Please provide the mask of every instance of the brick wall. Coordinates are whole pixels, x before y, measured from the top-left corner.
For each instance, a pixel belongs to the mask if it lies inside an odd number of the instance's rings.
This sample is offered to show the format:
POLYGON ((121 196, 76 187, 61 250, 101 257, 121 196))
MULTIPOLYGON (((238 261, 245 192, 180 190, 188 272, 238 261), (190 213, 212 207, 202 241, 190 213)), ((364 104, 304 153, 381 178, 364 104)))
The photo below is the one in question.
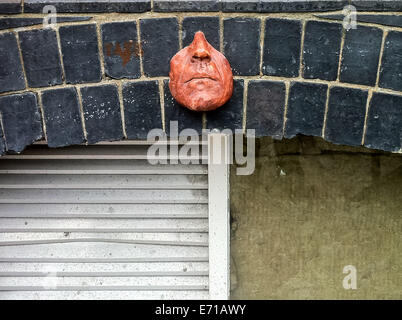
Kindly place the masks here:
POLYGON ((45 139, 51 147, 125 139, 145 139, 149 129, 162 128, 169 132, 169 121, 178 120, 180 129, 192 128, 200 132, 204 128, 255 129, 258 137, 269 136, 279 139, 293 137, 298 134, 318 136, 334 143, 354 146, 363 145, 369 148, 401 152, 402 122, 402 17, 398 11, 402 9, 401 1, 235 1, 137 1, 132 0, 86 1, 62 0, 3 0, 0 4, 0 78, 0 153, 19 152, 36 140, 45 139), (228 104, 213 112, 195 113, 176 105, 168 88, 169 61, 178 50, 191 42, 194 32, 203 30, 209 42, 226 55, 234 72, 234 94, 228 104), (342 27, 343 18, 342 7, 351 2, 359 10, 357 28, 348 31, 342 27), (59 13, 56 27, 43 28, 42 7, 49 4, 55 5, 59 13))

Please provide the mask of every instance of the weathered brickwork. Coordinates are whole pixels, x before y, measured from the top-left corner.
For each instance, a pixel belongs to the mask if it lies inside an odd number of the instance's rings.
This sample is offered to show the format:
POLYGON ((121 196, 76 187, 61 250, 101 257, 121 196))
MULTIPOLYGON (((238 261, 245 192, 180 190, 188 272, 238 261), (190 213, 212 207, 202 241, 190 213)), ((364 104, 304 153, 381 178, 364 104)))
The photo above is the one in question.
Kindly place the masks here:
POLYGON ((87 134, 87 140, 90 144, 102 141, 108 141, 119 140, 123 138, 122 119, 119 99, 118 90, 115 85, 101 85, 103 86, 85 87, 81 89, 83 113, 84 117, 85 127, 87 134))
POLYGON ((234 86, 233 95, 229 102, 224 106, 213 111, 207 113, 207 128, 211 130, 216 128, 223 129, 229 129, 233 131, 237 130, 241 130, 243 126, 243 107, 244 85, 244 80, 234 80, 234 86))
POLYGON ((144 72, 145 75, 149 77, 164 76, 168 76, 170 68, 170 59, 176 54, 179 49, 179 29, 178 20, 175 18, 165 18, 161 19, 146 19, 140 20, 141 37, 144 72))
POLYGON ((0 63, 1 61, 0 70, 0 93, 10 91, 22 90, 26 88, 23 72, 22 65, 20 59, 20 54, 18 49, 18 45, 16 37, 14 33, 10 33, 6 33, 0 34, 0 63))
POLYGON ((142 0, 115 0, 107 2, 90 2, 30 0, 7 0, 0 3, 0 13, 7 14, 0 21, 0 154, 19 152, 34 141, 45 138, 51 147, 125 139, 145 139, 151 129, 162 128, 170 135, 171 121, 178 121, 179 130, 190 128, 201 134, 201 129, 254 129, 258 137, 290 138, 300 134, 322 137, 334 143, 372 148, 395 152, 401 152, 402 122, 402 20, 399 14, 381 14, 380 11, 402 11, 401 1, 351 1, 358 8, 370 13, 358 12, 356 29, 345 30, 342 24, 344 16, 339 12, 349 1, 337 0, 307 1, 239 1, 213 0, 198 1, 142 0), (170 93, 168 82, 170 58, 181 48, 188 45, 197 30, 202 30, 211 44, 228 58, 235 76, 233 96, 226 105, 215 111, 204 113, 193 112, 179 106, 170 93), (60 15, 55 26, 43 28, 42 18, 18 13, 40 13, 45 4, 55 4, 60 15), (109 12, 136 14, 120 16, 109 12), (79 17, 76 13, 101 13, 106 14, 86 14, 79 17), (300 12, 295 15, 286 12, 300 12))
POLYGON ((0 97, 0 113, 2 121, 2 127, 6 142, 6 149, 10 152, 21 152, 26 146, 31 144, 35 141, 41 139, 43 135, 41 117, 38 106, 38 100, 36 94, 29 92, 22 94, 18 94, 0 97))
POLYGON ((381 30, 376 28, 362 26, 356 29, 352 29, 346 33, 342 57, 340 73, 340 81, 350 83, 360 84, 370 86, 374 86, 376 82, 379 59, 383 34, 381 30))
MULTIPOLYGON (((0 30, 15 28, 26 27, 35 25, 39 25, 43 24, 43 18, 22 18, 14 17, 16 18, 11 18, 5 17, 7 18, 0 18, 0 30)), ((76 17, 73 16, 69 17, 56 17, 56 22, 58 23, 69 22, 73 22, 86 21, 91 20, 91 17, 76 17)))
POLYGON ((306 24, 305 36, 303 50, 303 77, 307 79, 317 79, 333 81, 337 79, 339 60, 341 46, 342 28, 341 24, 316 21, 308 21, 306 24))
POLYGON ((254 18, 230 18, 224 20, 224 54, 230 62, 234 75, 241 75, 250 76, 259 74, 260 48, 260 38, 261 20, 254 18))
POLYGON ((203 127, 202 122, 202 113, 196 112, 180 106, 174 99, 171 94, 168 86, 169 84, 168 80, 165 80, 163 84, 164 96, 164 108, 165 114, 166 132, 169 137, 172 130, 171 125, 171 121, 177 121, 178 125, 178 130, 181 131, 188 128, 195 130, 200 135, 203 127))
POLYGON ((101 79, 101 70, 99 58, 99 52, 96 28, 92 23, 91 25, 69 26, 61 27, 59 30, 61 46, 61 50, 63 57, 64 68, 65 72, 66 82, 71 84, 90 82, 99 82, 101 79))
POLYGON ((95 13, 100 12, 109 12, 132 13, 145 12, 151 10, 151 0, 119 0, 97 1, 81 1, 49 0, 24 0, 24 12, 33 13, 41 13, 44 5, 53 5, 57 7, 58 12, 70 13, 71 12, 91 12, 95 13))
POLYGON ((380 85, 381 87, 395 90, 402 91, 402 61, 400 58, 402 47, 402 32, 397 32, 391 31, 387 36, 385 43, 383 56, 380 74, 380 85))
POLYGON ((285 108, 286 94, 286 88, 283 82, 259 80, 254 80, 249 83, 248 91, 247 110, 247 129, 256 129, 256 136, 271 136, 277 139, 281 139, 283 135, 283 120, 285 108))
POLYGON ((124 112, 125 126, 128 139, 146 139, 149 131, 153 129, 162 129, 162 118, 160 100, 159 85, 158 81, 141 81, 139 82, 125 83, 122 92, 123 96, 124 112))
POLYGON ((301 133, 312 136, 321 136, 324 123, 328 86, 324 84, 307 83, 297 82, 291 82, 290 89, 289 98, 286 118, 285 135, 286 138, 291 138, 301 133))
POLYGON ((289 77, 296 77, 299 75, 300 61, 300 53, 302 29, 301 22, 299 21, 279 19, 267 19, 265 28, 266 30, 264 37, 264 51, 262 71, 265 75, 289 77))
POLYGON ((367 97, 368 93, 359 89, 355 89, 339 87, 333 87, 330 91, 329 103, 328 107, 326 127, 324 136, 326 140, 336 143, 341 144, 353 145, 357 146, 361 144, 364 127, 364 120, 366 112, 367 97))
POLYGON ((390 151, 398 151, 402 146, 401 134, 402 116, 402 96, 391 95, 380 93, 375 93, 371 101, 368 115, 367 126, 367 132, 364 145, 370 148, 373 148, 390 151))
POLYGON ((22 11, 22 0, 3 0, 0 4, 0 13, 12 14, 21 13, 22 11))
POLYGON ((154 0, 154 10, 157 12, 176 12, 184 11, 182 12, 195 11, 219 11, 221 7, 221 0, 211 0, 195 1, 173 0, 154 0))
POLYGON ((192 41, 195 33, 199 30, 203 30, 206 37, 211 45, 219 50, 220 44, 220 38, 219 17, 184 17, 182 25, 182 41, 183 47, 188 46, 192 41))
POLYGON ((79 102, 76 88, 70 87, 66 88, 51 90, 47 90, 42 93, 42 105, 44 114, 43 115, 45 121, 47 137, 47 142, 50 147, 60 147, 83 143, 85 140, 80 112, 79 102))
POLYGON ((25 68, 26 76, 29 87, 42 87, 58 85, 62 83, 62 72, 56 33, 55 31, 48 29, 43 30, 36 30, 21 32, 19 34, 20 43, 23 60, 25 68))
POLYGON ((137 30, 137 25, 135 21, 125 22, 109 23, 103 24, 101 28, 102 36, 103 53, 105 66, 105 74, 110 77, 115 79, 128 78, 138 78, 141 76, 140 61, 140 51, 138 43, 137 30))
POLYGON ((77 1, 71 0, 23 0, 3 0, 0 4, 0 13, 15 14, 23 11, 29 13, 41 13, 44 5, 53 5, 57 7, 59 12, 67 13, 80 12, 91 12, 96 13, 101 12, 108 13, 112 12, 125 13, 140 13, 149 11, 162 12, 216 12, 220 11, 225 12, 256 12, 260 13, 271 12, 320 12, 340 10, 346 5, 354 5, 358 10, 373 11, 398 11, 402 10, 402 3, 398 0, 287 0, 280 1, 266 0, 200 0, 196 1, 182 0, 100 0, 77 1))

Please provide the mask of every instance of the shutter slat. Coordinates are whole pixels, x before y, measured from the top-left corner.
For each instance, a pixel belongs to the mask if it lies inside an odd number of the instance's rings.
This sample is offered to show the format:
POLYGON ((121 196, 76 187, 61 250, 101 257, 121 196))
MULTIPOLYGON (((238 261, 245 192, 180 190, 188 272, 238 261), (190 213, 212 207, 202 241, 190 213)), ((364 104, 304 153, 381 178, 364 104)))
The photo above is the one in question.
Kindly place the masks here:
POLYGON ((154 233, 156 229, 161 231, 166 230, 176 229, 177 231, 189 229, 194 230, 201 230, 205 233, 208 229, 208 222, 204 219, 142 219, 138 220, 128 219, 55 219, 33 218, 2 218, 0 221, 0 230, 8 229, 18 229, 22 231, 29 231, 32 229, 42 229, 46 232, 80 232, 107 232, 119 232, 118 229, 122 232, 135 232, 135 230, 146 229, 154 233))
POLYGON ((30 288, 42 288, 42 290, 65 290, 66 287, 75 288, 79 288, 82 290, 100 290, 118 286, 125 288, 131 288, 131 290, 152 290, 152 287, 159 288, 162 286, 171 290, 178 288, 177 290, 181 290, 180 287, 196 287, 196 289, 204 289, 208 288, 208 273, 202 272, 203 273, 190 274, 186 275, 184 274, 173 276, 161 273, 138 275, 128 273, 104 275, 95 273, 89 276, 84 273, 80 274, 64 276, 63 273, 58 274, 50 273, 50 275, 32 277, 25 273, 18 275, 17 273, 9 274, 11 276, 0 276, 0 292, 4 288, 17 291, 21 290, 21 287, 30 288))
POLYGON ((95 276, 63 276, 61 272, 61 275, 53 274, 49 276, 31 277, 25 276, 11 275, 11 277, 0 277, 0 287, 39 286, 43 288, 62 287, 68 286, 79 287, 84 291, 88 287, 95 287, 98 289, 106 286, 136 286, 141 287, 164 286, 168 287, 185 286, 195 286, 207 288, 208 286, 208 275, 199 275, 187 276, 183 275, 177 276, 161 276, 157 274, 153 275, 143 276, 124 275, 120 276, 95 276))
POLYGON ((28 262, 0 262, 0 273, 13 272, 44 272, 49 273, 60 272, 60 271, 73 273, 80 272, 116 272, 186 272, 208 272, 208 262, 168 262, 158 261, 155 263, 126 262, 102 262, 98 263, 92 262, 70 262, 66 263, 58 262, 50 263, 36 262, 32 261, 28 262))
POLYGON ((51 286, 47 287, 43 286, 0 286, 0 291, 75 291, 79 290, 92 291, 160 291, 164 290, 169 291, 184 291, 195 290, 197 291, 202 290, 206 290, 209 288, 206 286, 196 286, 162 286, 151 286, 147 285, 143 286, 127 286, 123 285, 121 286, 59 286, 52 288, 51 286))
POLYGON ((158 256, 156 257, 147 257, 125 258, 25 258, 27 257, 19 258, 9 258, 11 257, 4 258, 0 257, 0 263, 52 263, 50 264, 59 263, 63 263, 67 264, 76 263, 84 264, 91 263, 123 263, 127 264, 140 263, 148 263, 171 262, 208 262, 208 256, 195 256, 189 257, 185 256, 171 257, 164 257, 158 256))
POLYGON ((203 190, 182 190, 178 191, 174 190, 91 190, 84 189, 66 190, 42 189, 38 190, 34 189, 0 189, 0 201, 14 201, 19 200, 36 202, 45 203, 63 202, 64 203, 79 203, 83 202, 100 203, 111 203, 130 202, 134 201, 138 202, 147 201, 170 201, 181 202, 179 201, 190 202, 207 201, 208 197, 207 191, 203 190))
POLYGON ((8 241, 4 241, 0 242, 0 247, 3 246, 7 247, 20 246, 42 245, 51 244, 76 243, 86 243, 84 242, 93 243, 97 242, 102 243, 106 243, 127 244, 138 245, 163 246, 168 246, 175 247, 179 246, 200 247, 207 247, 209 243, 203 242, 174 241, 154 240, 142 240, 124 239, 102 238, 81 238, 77 239, 54 239, 44 240, 8 241))
POLYGON ((10 272, 0 272, 0 278, 21 277, 30 277, 34 278, 41 277, 155 277, 179 277, 202 276, 208 276, 208 271, 191 271, 187 272, 179 271, 139 272, 74 272, 67 272, 63 271, 61 272, 57 271, 53 272, 19 272, 14 271, 10 272))
POLYGON ((49 213, 50 214, 38 213, 26 213, 22 212, 18 213, 12 212, 0 212, 0 218, 44 218, 49 219, 53 218, 58 219, 72 219, 76 218, 87 219, 108 219, 112 218, 125 219, 207 219, 209 215, 201 214, 137 214, 118 214, 114 213, 104 214, 81 214, 77 213, 71 214, 61 214, 57 213, 55 214, 49 213))
POLYGON ((207 174, 208 170, 206 165, 163 164, 150 165, 146 160, 59 160, 29 160, 23 159, 16 161, 13 159, 4 159, 0 161, 0 174, 89 174, 103 175, 107 174, 134 175, 145 175, 168 174, 176 175, 179 174, 188 174, 192 175, 199 174, 207 174))
MULTIPOLYGON (((81 146, 75 146, 64 148, 55 148, 51 149, 38 145, 27 148, 22 154, 16 155, 7 155, 1 158, 0 160, 21 159, 25 160, 29 159, 52 160, 63 160, 67 159, 72 160, 92 160, 126 160, 163 159, 176 159, 187 160, 194 159, 207 160, 206 148, 203 155, 203 147, 192 143, 191 154, 182 154, 175 152, 170 153, 170 146, 167 145, 166 150, 166 154, 163 155, 148 153, 149 145, 121 145, 113 144, 111 145, 91 145, 84 148, 81 146)), ((160 146, 164 146, 167 144, 157 144, 160 146)))
POLYGON ((15 233, 9 232, 0 234, 0 243, 10 241, 48 240, 83 239, 101 239, 124 240, 128 240, 171 241, 199 242, 206 243, 208 242, 208 234, 204 231, 201 233, 188 230, 177 230, 177 232, 163 233, 162 232, 146 233, 112 233, 76 232, 69 231, 56 233, 54 232, 39 232, 33 233, 28 231, 21 233, 22 232, 15 233))
POLYGON ((180 257, 185 256, 191 258, 191 257, 208 256, 208 246, 177 246, 165 245, 130 243, 124 243, 97 241, 86 241, 81 240, 80 242, 53 243, 45 244, 36 244, 16 246, 0 246, 0 257, 19 258, 64 258, 77 259, 100 258, 124 258, 141 257, 145 258, 160 257, 180 257))
POLYGON ((2 174, 0 177, 0 189, 31 189, 60 189, 124 189, 163 190, 167 189, 178 190, 194 189, 205 190, 208 188, 208 181, 206 176, 202 175, 110 175, 53 175, 12 175, 2 174))
POLYGON ((209 293, 207 289, 199 290, 186 290, 182 288, 184 290, 161 290, 146 291, 144 290, 123 290, 120 287, 118 290, 110 291, 105 290, 91 291, 74 290, 68 291, 0 291, 0 299, 15 300, 65 300, 74 300, 78 299, 89 300, 95 299, 96 300, 133 300, 137 299, 142 300, 172 300, 176 299, 181 300, 193 299, 198 300, 205 300, 209 298, 209 293))
POLYGON ((97 203, 93 204, 49 204, 45 206, 41 204, 26 204, 18 203, 16 204, 0 204, 0 214, 15 216, 46 215, 48 218, 59 217, 58 215, 66 214, 73 215, 84 215, 87 217, 100 214, 110 218, 133 215, 143 215, 152 217, 158 215, 165 216, 180 215, 184 216, 199 215, 208 215, 208 204, 113 204, 109 203, 105 204, 101 204, 97 203))

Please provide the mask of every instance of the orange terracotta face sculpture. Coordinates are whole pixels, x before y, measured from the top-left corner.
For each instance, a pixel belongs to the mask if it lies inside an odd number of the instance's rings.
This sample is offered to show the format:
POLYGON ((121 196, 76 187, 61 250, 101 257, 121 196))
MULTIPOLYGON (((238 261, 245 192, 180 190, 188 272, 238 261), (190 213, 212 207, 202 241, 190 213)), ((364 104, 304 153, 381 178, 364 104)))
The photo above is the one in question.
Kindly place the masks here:
POLYGON ((213 110, 225 104, 231 98, 233 91, 233 77, 231 68, 227 59, 207 42, 203 32, 200 31, 195 34, 193 42, 187 47, 178 52, 172 59, 170 65, 170 80, 169 87, 174 98, 182 105, 194 111, 208 111, 213 110))

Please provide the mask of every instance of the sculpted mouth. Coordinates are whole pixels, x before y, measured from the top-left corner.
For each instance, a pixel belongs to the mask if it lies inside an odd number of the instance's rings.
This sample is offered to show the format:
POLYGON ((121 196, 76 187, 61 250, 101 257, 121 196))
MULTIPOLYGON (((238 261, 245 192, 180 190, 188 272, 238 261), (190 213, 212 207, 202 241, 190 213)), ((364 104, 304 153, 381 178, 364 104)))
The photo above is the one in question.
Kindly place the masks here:
POLYGON ((217 81, 217 80, 211 77, 207 76, 195 76, 197 77, 192 77, 192 78, 184 82, 186 83, 190 82, 194 80, 208 80, 217 81))

